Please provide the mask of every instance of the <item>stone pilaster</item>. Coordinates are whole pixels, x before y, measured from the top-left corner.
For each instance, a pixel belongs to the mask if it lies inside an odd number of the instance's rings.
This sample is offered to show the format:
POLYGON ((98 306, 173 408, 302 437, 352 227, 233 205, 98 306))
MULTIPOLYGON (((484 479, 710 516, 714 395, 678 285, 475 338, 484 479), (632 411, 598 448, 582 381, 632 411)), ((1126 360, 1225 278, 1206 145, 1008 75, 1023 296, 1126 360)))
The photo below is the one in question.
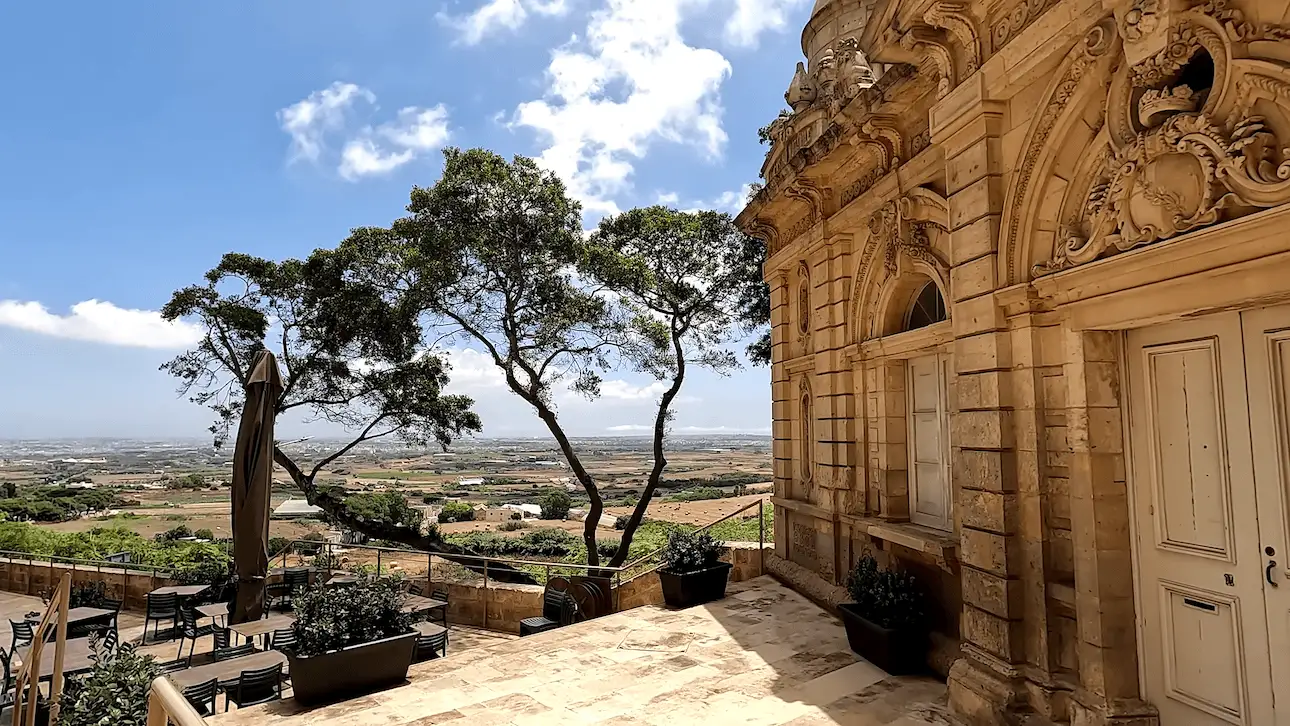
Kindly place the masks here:
POLYGON ((995 300, 999 232, 1004 190, 1000 141, 1004 119, 1000 105, 986 99, 979 75, 952 92, 932 112, 933 142, 942 145, 946 160, 946 186, 950 221, 951 317, 955 338, 953 352, 957 400, 951 403, 952 482, 959 505, 960 554, 963 604, 961 631, 964 655, 950 671, 949 686, 952 709, 973 724, 1001 724, 1020 706, 1024 693, 1021 672, 1025 661, 1023 569, 1025 554, 1019 533, 1016 425, 1008 377, 1012 367, 1011 342, 1003 312, 995 300))
POLYGON ((1068 387, 1067 425, 1071 459, 1070 486, 1072 536, 1075 554, 1075 596, 1078 624, 1079 687, 1071 707, 1071 726, 1159 726, 1154 708, 1140 700, 1135 623, 1129 499, 1126 482, 1118 333, 1103 331, 1068 331, 1064 339, 1066 358, 1064 374, 1068 387))
MULTIPOLYGON (((767 281, 771 289, 771 331, 772 353, 771 377, 772 399, 772 443, 774 496, 781 499, 790 497, 793 475, 793 412, 795 408, 795 399, 785 362, 790 346, 791 328, 789 298, 790 291, 788 277, 782 273, 774 273, 767 281)), ((784 522, 784 511, 776 511, 775 526, 775 548, 780 557, 787 558, 787 533, 784 522)))

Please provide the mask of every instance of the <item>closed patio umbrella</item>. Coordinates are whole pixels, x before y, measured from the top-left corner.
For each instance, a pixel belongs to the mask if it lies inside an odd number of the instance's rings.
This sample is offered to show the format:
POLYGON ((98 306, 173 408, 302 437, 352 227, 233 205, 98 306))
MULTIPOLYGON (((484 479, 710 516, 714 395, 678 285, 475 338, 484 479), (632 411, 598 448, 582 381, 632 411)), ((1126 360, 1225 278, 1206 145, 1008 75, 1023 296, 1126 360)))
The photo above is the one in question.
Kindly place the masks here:
POLYGON ((270 351, 263 350, 255 354, 246 386, 244 407, 238 430, 233 460, 234 470, 232 480, 232 526, 237 587, 235 600, 229 614, 229 624, 236 624, 261 619, 264 607, 265 585, 268 569, 268 537, 274 446, 275 406, 283 386, 275 357, 270 351))

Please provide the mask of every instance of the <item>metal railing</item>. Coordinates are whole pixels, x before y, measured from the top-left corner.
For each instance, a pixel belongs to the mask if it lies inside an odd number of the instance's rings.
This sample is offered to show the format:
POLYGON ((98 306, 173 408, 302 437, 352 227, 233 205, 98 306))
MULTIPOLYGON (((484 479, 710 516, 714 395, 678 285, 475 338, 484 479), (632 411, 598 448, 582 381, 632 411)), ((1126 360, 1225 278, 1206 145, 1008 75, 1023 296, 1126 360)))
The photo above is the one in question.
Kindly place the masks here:
MULTIPOLYGON (((660 566, 656 561, 666 547, 660 547, 621 566, 593 565, 556 561, 526 559, 510 557, 461 554, 441 554, 401 548, 362 544, 339 544, 328 541, 292 540, 279 552, 272 555, 271 560, 280 559, 282 568, 292 567, 291 558, 295 557, 295 566, 311 566, 321 557, 326 564, 342 564, 327 570, 361 570, 374 565, 367 563, 341 562, 339 554, 362 553, 375 553, 374 571, 377 575, 385 574, 387 565, 425 558, 425 576, 428 586, 438 580, 446 582, 450 573, 455 581, 469 580, 471 574, 479 573, 485 590, 490 586, 489 568, 501 566, 523 570, 532 576, 537 584, 546 584, 554 576, 579 575, 611 580, 614 593, 613 609, 618 609, 617 593, 623 584, 652 572, 660 566), (464 567, 461 562, 478 563, 476 567, 464 567), (436 579, 436 570, 443 575, 436 579)), ((698 534, 735 518, 753 508, 757 508, 759 551, 764 550, 766 542, 766 506, 769 498, 761 498, 694 530, 698 534)), ((488 615, 486 606, 483 621, 487 627, 488 615)))
POLYGON ((153 680, 148 699, 148 708, 146 726, 166 726, 170 724, 177 726, 204 726, 208 723, 193 707, 174 685, 164 675, 153 680))
POLYGON ((33 639, 14 679, 14 702, 12 714, 12 726, 34 726, 40 705, 40 694, 39 683, 41 679, 42 661, 47 638, 51 629, 55 630, 54 657, 49 694, 49 723, 57 724, 64 681, 63 670, 67 631, 71 576, 64 573, 33 633, 33 639))
MULTIPOLYGON (((175 571, 171 568, 140 564, 36 554, 14 551, 0 550, 0 559, 6 559, 12 562, 26 562, 29 574, 38 563, 47 565, 51 582, 56 565, 70 566, 72 576, 79 572, 95 572, 101 575, 104 571, 113 572, 123 572, 128 576, 133 574, 146 575, 152 579, 151 589, 155 589, 157 578, 170 579, 175 571)), ((32 579, 29 575, 26 579, 26 594, 31 595, 32 579)))

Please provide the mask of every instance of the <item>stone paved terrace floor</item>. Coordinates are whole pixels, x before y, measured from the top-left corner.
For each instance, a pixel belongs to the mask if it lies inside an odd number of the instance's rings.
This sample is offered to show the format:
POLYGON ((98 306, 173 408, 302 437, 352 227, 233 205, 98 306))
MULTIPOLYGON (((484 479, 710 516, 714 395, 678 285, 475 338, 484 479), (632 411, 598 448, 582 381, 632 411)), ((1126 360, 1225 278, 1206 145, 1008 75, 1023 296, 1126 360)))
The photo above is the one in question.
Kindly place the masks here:
POLYGON ((950 726, 943 683, 927 678, 893 678, 850 653, 841 623, 804 598, 767 577, 733 585, 726 600, 677 612, 649 606, 531 637, 476 648, 414 666, 405 685, 365 697, 307 711, 290 700, 217 716, 209 721, 214 726, 423 726, 456 723, 467 726, 562 724, 601 724, 605 726, 658 726, 746 724, 808 726, 950 726))

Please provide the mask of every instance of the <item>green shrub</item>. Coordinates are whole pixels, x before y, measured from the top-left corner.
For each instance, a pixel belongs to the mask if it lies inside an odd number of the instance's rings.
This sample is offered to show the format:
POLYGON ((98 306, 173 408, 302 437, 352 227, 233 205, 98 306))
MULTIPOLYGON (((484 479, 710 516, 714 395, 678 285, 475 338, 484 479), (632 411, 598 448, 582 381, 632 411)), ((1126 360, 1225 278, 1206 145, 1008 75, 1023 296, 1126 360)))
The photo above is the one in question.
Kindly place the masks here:
POLYGON ((138 654, 131 644, 122 642, 115 653, 111 653, 96 642, 93 657, 94 669, 84 676, 68 679, 61 703, 60 726, 146 726, 148 710, 148 694, 152 680, 161 673, 153 657, 138 654))
POLYGON ((498 528, 501 531, 507 532, 525 529, 528 525, 522 521, 513 520, 509 520, 500 524, 498 528))
POLYGON ((207 527, 202 529, 199 529, 193 532, 193 536, 199 539, 211 541, 215 539, 213 531, 207 527))
POLYGON ((512 520, 519 521, 523 519, 523 515, 520 511, 515 511, 510 514, 509 519, 512 520))
POLYGON ((874 557, 866 555, 859 560, 847 579, 847 590, 855 605, 856 611, 864 618, 884 628, 893 629, 922 629, 924 620, 924 604, 922 592, 915 578, 910 574, 897 570, 879 568, 874 557))
POLYGON ((296 620, 292 627, 297 640, 295 651, 299 656, 316 656, 342 648, 409 633, 412 629, 410 616, 402 611, 405 597, 397 581, 388 579, 364 580, 350 587, 338 588, 313 587, 292 599, 296 620))
POLYGON ((614 529, 621 531, 625 529, 627 524, 630 519, 630 515, 619 515, 615 520, 614 529))
POLYGON ((191 530, 186 524, 181 524, 164 532, 156 534, 153 538, 158 542, 170 542, 194 536, 191 530))
POLYGON ((423 503, 428 505, 440 502, 444 500, 444 496, 440 494, 423 494, 422 499, 423 503))
POLYGON ((701 487, 684 490, 668 497, 668 501, 683 502, 710 500, 725 498, 727 495, 723 490, 712 487, 701 487))
POLYGON ((285 537, 275 536, 268 539, 268 550, 270 558, 276 557, 282 554, 290 546, 291 540, 285 537))
POLYGON ((725 546, 723 542, 715 539, 706 532, 697 534, 684 531, 674 531, 669 534, 667 543, 661 554, 661 570, 681 574, 708 569, 716 565, 725 546))
POLYGON ((473 521, 475 518, 475 510, 467 502, 449 502, 443 506, 438 515, 438 523, 446 523, 464 521, 473 521))
POLYGON ((106 584, 102 581, 88 581, 77 584, 73 584, 70 590, 69 608, 86 607, 97 607, 106 597, 106 584))
POLYGON ((549 492, 542 497, 539 503, 541 510, 540 518, 544 520, 565 520, 573 503, 570 496, 565 490, 557 489, 549 492))

